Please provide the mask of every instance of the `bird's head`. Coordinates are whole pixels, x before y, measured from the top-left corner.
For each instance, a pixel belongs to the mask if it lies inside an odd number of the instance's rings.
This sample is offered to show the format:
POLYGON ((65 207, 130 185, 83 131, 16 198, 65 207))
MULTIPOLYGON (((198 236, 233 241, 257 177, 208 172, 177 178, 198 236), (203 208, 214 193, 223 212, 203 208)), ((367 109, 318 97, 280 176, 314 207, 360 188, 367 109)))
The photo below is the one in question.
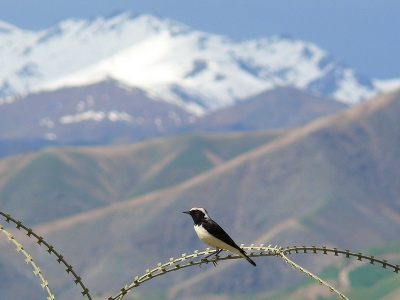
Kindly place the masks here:
POLYGON ((195 224, 199 224, 204 219, 208 219, 209 217, 207 212, 204 208, 200 207, 195 207, 188 211, 184 211, 183 213, 189 214, 192 218, 195 224))

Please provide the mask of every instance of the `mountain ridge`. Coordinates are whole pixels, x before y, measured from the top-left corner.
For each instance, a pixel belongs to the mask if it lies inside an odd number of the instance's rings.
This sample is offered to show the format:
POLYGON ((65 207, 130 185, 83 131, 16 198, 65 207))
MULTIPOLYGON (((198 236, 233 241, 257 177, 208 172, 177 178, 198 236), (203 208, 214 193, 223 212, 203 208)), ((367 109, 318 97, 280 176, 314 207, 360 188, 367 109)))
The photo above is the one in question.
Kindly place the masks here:
POLYGON ((196 130, 213 131, 242 131, 262 129, 291 128, 301 126, 311 121, 339 111, 347 107, 345 104, 331 99, 315 95, 311 93, 288 87, 279 87, 254 96, 231 107, 214 112, 198 119, 195 125, 189 125, 190 128, 195 126, 196 130))
POLYGON ((8 126, 0 127, 0 137, 4 143, 3 153, 11 152, 13 147, 17 148, 37 150, 44 146, 116 144, 123 144, 179 134, 199 131, 212 132, 240 131, 295 127, 303 125, 312 120, 338 111, 347 107, 345 104, 292 88, 279 87, 241 102, 232 107, 225 108, 200 118, 176 106, 148 97, 143 90, 126 86, 117 81, 111 80, 88 86, 65 88, 50 92, 43 92, 18 98, 0 107, 0 119, 8 126))

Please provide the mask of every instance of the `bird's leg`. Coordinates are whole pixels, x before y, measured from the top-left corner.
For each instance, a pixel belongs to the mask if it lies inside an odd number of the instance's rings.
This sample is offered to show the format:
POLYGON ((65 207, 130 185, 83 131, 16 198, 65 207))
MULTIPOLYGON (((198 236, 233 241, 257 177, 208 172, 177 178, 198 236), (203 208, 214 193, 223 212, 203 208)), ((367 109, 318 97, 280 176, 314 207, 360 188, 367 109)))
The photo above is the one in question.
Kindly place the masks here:
MULTIPOLYGON (((219 249, 217 248, 218 251, 215 253, 215 257, 218 258, 219 256, 218 255, 222 250, 223 249, 219 249)), ((215 268, 217 264, 217 261, 213 261, 213 264, 215 268)))
POLYGON ((216 257, 218 257, 218 255, 223 249, 216 248, 217 252, 215 254, 216 257))
MULTIPOLYGON (((213 255, 216 255, 214 256, 218 257, 218 255, 223 249, 216 248, 216 252, 210 254, 203 258, 202 261, 205 260, 206 262, 207 263, 208 263, 207 258, 213 255)), ((214 261, 212 262, 215 267, 218 264, 216 263, 218 262, 214 261)), ((199 267, 201 267, 202 262, 201 264, 200 262, 199 267)))
MULTIPOLYGON (((222 249, 216 248, 216 252, 215 253, 211 253, 211 254, 205 257, 205 259, 206 259, 211 256, 214 255, 218 258, 218 254, 222 251, 222 249)), ((212 261, 213 264, 216 268, 217 262, 217 261, 212 261)))
MULTIPOLYGON (((215 254, 216 253, 212 253, 208 255, 202 259, 201 260, 201 261, 205 261, 207 265, 208 263, 208 262, 207 258, 215 254)), ((202 262, 201 264, 200 262, 199 267, 201 267, 202 262)))
POLYGON ((205 259, 206 259, 211 256, 213 255, 218 256, 218 255, 222 250, 223 249, 216 248, 216 252, 210 254, 205 257, 205 259))

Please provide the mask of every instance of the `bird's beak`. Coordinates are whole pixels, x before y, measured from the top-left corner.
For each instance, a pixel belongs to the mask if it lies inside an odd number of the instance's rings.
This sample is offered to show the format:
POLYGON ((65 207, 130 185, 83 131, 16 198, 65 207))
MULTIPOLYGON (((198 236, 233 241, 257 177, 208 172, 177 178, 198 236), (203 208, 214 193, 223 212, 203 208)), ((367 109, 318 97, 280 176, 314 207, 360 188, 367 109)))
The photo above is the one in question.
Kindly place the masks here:
POLYGON ((189 211, 185 211, 182 213, 190 214, 190 212, 189 211))

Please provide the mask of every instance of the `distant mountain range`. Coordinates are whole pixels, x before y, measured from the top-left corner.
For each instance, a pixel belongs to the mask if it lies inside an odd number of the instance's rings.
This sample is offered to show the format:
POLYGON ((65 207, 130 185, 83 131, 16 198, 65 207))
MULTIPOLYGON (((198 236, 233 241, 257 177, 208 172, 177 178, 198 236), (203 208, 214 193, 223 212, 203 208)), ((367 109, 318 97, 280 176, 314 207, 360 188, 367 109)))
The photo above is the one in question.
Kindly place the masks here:
MULTIPOLYGON (((97 299, 106 299, 146 270, 181 254, 205 248, 194 234, 191 220, 180 212, 197 205, 206 207, 211 215, 240 243, 269 244, 285 246, 300 245, 325 245, 357 252, 374 245, 377 255, 396 263, 400 262, 400 245, 397 241, 400 228, 399 134, 400 94, 399 90, 293 129, 219 134, 198 133, 154 140, 127 146, 49 148, 36 153, 8 157, 0 160, 0 208, 34 229, 43 236, 68 260, 97 299)), ((310 294, 297 298, 294 289, 284 290, 307 278, 277 258, 256 259, 258 266, 256 270, 243 260, 191 268, 156 278, 133 291, 132 299, 195 299, 310 299, 310 294)), ((365 291, 374 292, 374 299, 398 299, 398 277, 375 277, 361 286, 364 265, 356 260, 350 269, 345 267, 352 262, 333 256, 297 255, 295 261, 317 273, 326 270, 335 287, 355 300, 367 299, 365 291)), ((27 248, 49 278, 58 299, 77 299, 78 289, 52 256, 21 232, 10 229, 27 248)), ((4 238, 0 240, 0 274, 11 274, 14 282, 27 282, 25 286, 33 286, 36 278, 22 266, 12 245, 4 238)), ((0 288, 5 298, 31 299, 42 292, 39 286, 36 290, 16 288, 5 279, 0 281, 0 288)), ((304 284, 297 287, 301 291, 313 291, 321 299, 329 297, 304 284)))
POLYGON ((290 86, 333 98, 346 103, 358 103, 379 93, 388 84, 360 74, 340 60, 314 44, 285 36, 277 36, 244 41, 233 41, 227 37, 198 31, 178 22, 152 15, 133 15, 127 12, 107 18, 100 17, 89 20, 66 20, 48 29, 37 31, 22 30, 4 22, 0 24, 0 98, 12 97, 45 90, 53 90, 70 86, 84 86, 112 78, 129 86, 144 90, 149 97, 170 103, 198 116, 229 106, 260 93, 278 86, 290 86))
POLYGON ((314 44, 285 36, 277 36, 246 41, 234 41, 226 37, 198 31, 175 21, 150 15, 135 15, 125 13, 106 18, 100 17, 88 20, 66 20, 48 29, 37 31, 23 30, 0 21, 0 98, 0 156, 35 150, 51 145, 87 145, 128 143, 193 131, 206 131, 213 132, 293 127, 302 125, 314 119, 336 112, 350 104, 356 104, 387 90, 400 86, 400 80, 381 81, 361 75, 340 60, 314 44))

